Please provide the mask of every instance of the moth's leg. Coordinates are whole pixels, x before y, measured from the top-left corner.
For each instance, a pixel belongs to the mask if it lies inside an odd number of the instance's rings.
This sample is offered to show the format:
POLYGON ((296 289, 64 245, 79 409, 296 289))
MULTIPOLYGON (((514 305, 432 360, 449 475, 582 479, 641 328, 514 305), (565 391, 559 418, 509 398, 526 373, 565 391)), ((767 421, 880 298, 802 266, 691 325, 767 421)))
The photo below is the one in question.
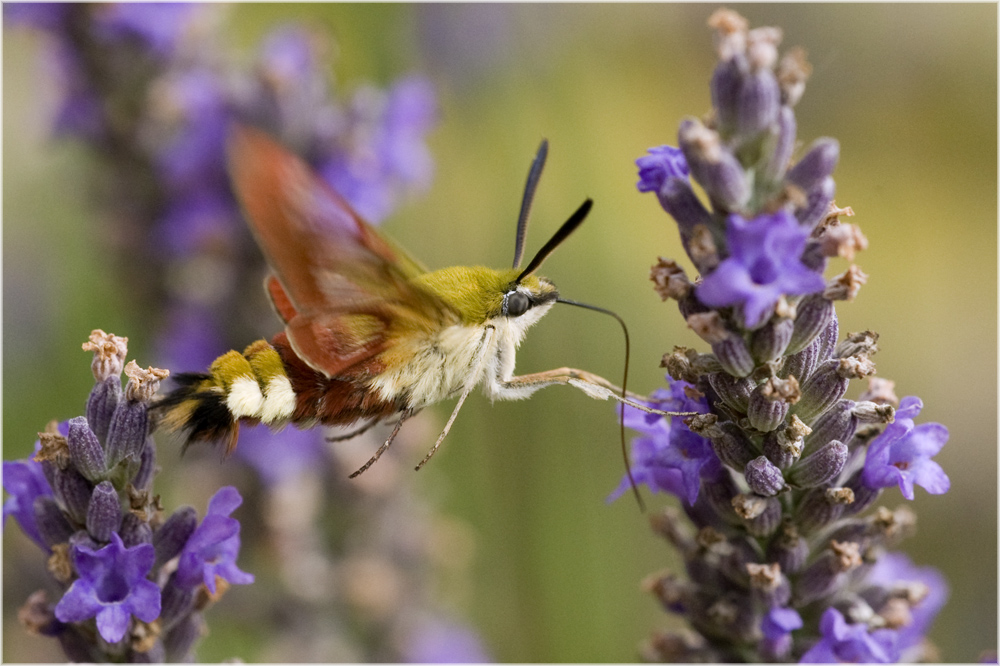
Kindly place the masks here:
POLYGON ((366 432, 376 425, 380 422, 378 419, 374 419, 358 429, 342 435, 330 436, 326 437, 324 441, 331 442, 338 442, 352 439, 366 432))
POLYGON ((399 419, 393 429, 386 441, 382 444, 373 456, 359 469, 350 475, 352 479, 364 472, 376 462, 380 457, 389 447, 394 439, 397 435, 404 421, 411 417, 417 411, 412 408, 407 408, 402 411, 399 419))
MULTIPOLYGON (((450 430, 464 402, 475 386, 476 381, 470 381, 465 386, 451 415, 432 448, 414 469, 419 471, 429 460, 437 450, 450 430)), ((473 372, 472 377, 478 378, 485 359, 486 352, 489 348, 489 343, 495 331, 494 326, 487 326, 481 338, 470 366, 473 372)))
POLYGON ((602 377, 586 371, 573 368, 564 367, 557 369, 513 377, 498 382, 498 392, 501 398, 506 391, 513 397, 524 397, 543 387, 559 384, 569 385, 577 388, 593 398, 603 400, 611 399, 649 413, 665 415, 693 415, 697 412, 667 412, 655 409, 634 401, 643 397, 630 392, 624 399, 621 395, 621 389, 602 377))

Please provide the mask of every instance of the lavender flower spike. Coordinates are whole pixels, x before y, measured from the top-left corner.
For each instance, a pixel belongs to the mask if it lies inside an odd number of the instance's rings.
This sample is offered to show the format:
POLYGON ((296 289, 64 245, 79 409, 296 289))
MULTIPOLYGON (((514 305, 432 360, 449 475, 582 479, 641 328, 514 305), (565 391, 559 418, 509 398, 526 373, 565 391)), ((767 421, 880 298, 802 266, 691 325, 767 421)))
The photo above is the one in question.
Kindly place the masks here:
MULTIPOLYGON (((948 491, 949 478, 932 458, 947 441, 948 429, 937 423, 913 424, 923 404, 914 396, 899 401, 891 391, 871 392, 856 402, 843 398, 852 380, 874 375, 877 333, 849 334, 841 344, 835 301, 854 295, 860 279, 823 279, 827 257, 853 255, 864 243, 854 243, 846 254, 831 245, 844 209, 831 204, 839 145, 834 139, 820 139, 789 169, 797 125, 793 110, 809 70, 801 53, 778 60, 779 29, 749 27, 746 20, 730 10, 719 10, 710 18, 720 59, 711 82, 713 108, 704 122, 681 120, 681 150, 659 146, 638 160, 640 192, 654 192, 678 225, 685 248, 701 276, 672 291, 662 289, 675 262, 660 257, 653 274, 662 298, 675 298, 687 323, 711 348, 711 354, 681 349, 663 358, 671 375, 671 393, 654 392, 655 407, 698 413, 682 421, 625 412, 626 424, 643 435, 633 443, 632 457, 635 481, 682 497, 688 529, 675 511, 654 522, 654 528, 680 551, 690 582, 668 573, 657 577, 673 583, 654 590, 666 609, 684 616, 701 641, 680 635, 656 635, 643 655, 670 661, 722 662, 737 661, 870 662, 926 659, 935 653, 924 635, 948 594, 941 576, 931 569, 918 569, 887 549, 896 545, 913 518, 880 506, 874 518, 861 516, 888 486, 898 486, 908 500, 916 483, 935 495, 948 491), (691 180, 701 186, 711 205, 692 227, 688 214, 693 208, 676 205, 677 183, 689 188, 691 180)), ((844 276, 860 275, 853 265, 844 276)))

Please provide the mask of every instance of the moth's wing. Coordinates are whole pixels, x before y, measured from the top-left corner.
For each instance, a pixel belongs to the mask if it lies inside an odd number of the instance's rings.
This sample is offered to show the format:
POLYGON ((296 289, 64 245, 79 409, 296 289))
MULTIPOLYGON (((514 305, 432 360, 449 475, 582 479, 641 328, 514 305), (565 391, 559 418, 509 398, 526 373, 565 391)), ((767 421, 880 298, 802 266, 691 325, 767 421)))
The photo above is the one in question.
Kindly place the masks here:
POLYGON ((388 348, 389 326, 403 318, 396 330, 409 335, 430 334, 444 323, 458 320, 455 311, 439 297, 411 280, 424 272, 423 266, 381 235, 353 211, 348 203, 297 157, 260 131, 236 125, 229 139, 229 167, 233 185, 250 227, 271 268, 266 287, 276 310, 285 322, 287 335, 295 352, 314 369, 330 377, 342 375, 388 348))

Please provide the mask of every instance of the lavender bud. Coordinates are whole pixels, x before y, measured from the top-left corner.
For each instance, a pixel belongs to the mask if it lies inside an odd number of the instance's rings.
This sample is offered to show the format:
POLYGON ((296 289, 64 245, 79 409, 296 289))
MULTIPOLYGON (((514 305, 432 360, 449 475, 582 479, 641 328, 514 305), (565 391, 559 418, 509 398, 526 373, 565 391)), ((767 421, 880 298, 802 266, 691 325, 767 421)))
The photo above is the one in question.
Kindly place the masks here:
POLYGON ((115 466, 130 454, 138 458, 148 434, 148 409, 145 403, 126 399, 119 403, 112 418, 107 441, 107 463, 109 468, 115 466))
POLYGON ((730 421, 715 423, 704 428, 699 428, 693 418, 689 427, 693 432, 709 439, 716 454, 723 463, 741 472, 745 467, 757 454, 752 443, 742 429, 736 424, 730 421))
POLYGON ((845 488, 850 489, 853 494, 854 500, 851 504, 847 505, 844 510, 845 515, 855 515, 860 513, 872 505, 881 495, 882 489, 871 488, 864 484, 861 478, 862 470, 857 470, 848 480, 845 484, 845 488))
POLYGON ((156 447, 151 437, 147 437, 145 445, 142 449, 140 456, 139 468, 132 480, 133 485, 138 489, 142 490, 150 488, 154 477, 157 471, 156 458, 156 447))
POLYGON ((820 294, 812 294, 803 298, 796 306, 796 315, 793 327, 793 332, 787 347, 786 353, 795 353, 807 347, 822 332, 828 327, 835 314, 835 309, 832 301, 826 299, 820 294))
POLYGON ((641 586, 643 591, 655 596, 666 611, 684 615, 696 602, 695 597, 697 590, 696 586, 688 582, 681 580, 673 573, 666 572, 661 574, 655 574, 648 577, 643 581, 641 586))
POLYGON ((839 488, 814 488, 805 494, 799 504, 796 511, 796 517, 799 527, 807 533, 811 533, 834 522, 843 514, 845 507, 853 502, 854 494, 849 489, 839 488))
POLYGON ((811 73, 812 67, 807 61, 805 51, 799 47, 793 47, 780 59, 776 72, 782 92, 782 102, 789 107, 794 107, 804 93, 805 83, 811 73))
POLYGON ((794 377, 799 381, 800 385, 809 378, 819 361, 821 343, 818 338, 804 349, 794 354, 787 356, 780 372, 780 376, 785 377, 794 377))
POLYGON ((842 368, 842 360, 830 359, 821 364, 815 372, 801 385, 801 398, 794 408, 794 413, 800 417, 803 421, 808 423, 831 407, 844 396, 847 390, 850 378, 842 368))
POLYGON ((772 377, 766 382, 755 388, 751 395, 747 411, 748 419, 752 427, 762 432, 771 432, 783 424, 788 413, 790 405, 795 403, 799 398, 799 389, 797 380, 793 377, 783 380, 772 377))
POLYGON ((792 467, 788 475, 788 481, 793 485, 800 488, 810 488, 822 485, 836 478, 843 469, 848 457, 848 446, 838 441, 834 440, 825 445, 817 451, 805 457, 792 467))
POLYGON ((726 405, 739 412, 745 413, 748 407, 751 393, 756 385, 756 381, 748 377, 738 378, 724 372, 716 372, 707 375, 709 383, 718 396, 726 405))
POLYGON ((206 631, 202 617, 197 613, 191 613, 166 633, 163 642, 170 661, 190 661, 189 653, 194 644, 206 631))
POLYGON ((781 470, 768 460, 765 456, 761 455, 746 464, 744 472, 745 479, 751 491, 763 497, 772 497, 787 489, 781 470))
POLYGON ((120 501, 117 493, 109 481, 103 481, 94 488, 86 518, 87 531, 96 541, 104 543, 110 541, 111 534, 119 529, 122 519, 120 501))
POLYGON ((774 183, 781 182, 791 159, 794 148, 797 128, 795 115, 791 108, 783 106, 780 110, 775 124, 772 128, 772 148, 762 171, 761 175, 765 181, 774 183))
POLYGON ((747 571, 749 576, 751 592, 754 598, 766 607, 783 606, 787 604, 791 597, 791 587, 787 578, 783 575, 780 565, 776 563, 761 564, 757 563, 747 563, 747 571))
POLYGON ((850 442, 853 437, 859 422, 853 413, 856 402, 845 399, 841 399, 816 419, 812 426, 812 433, 805 438, 805 449, 807 454, 812 452, 818 447, 833 440, 844 442, 850 442))
POLYGON ((736 127, 738 103, 740 95, 742 77, 747 68, 747 63, 743 57, 721 61, 717 64, 711 78, 710 86, 712 105, 716 112, 717 123, 724 134, 729 135, 736 127))
POLYGON ((39 534, 46 545, 50 548, 54 545, 67 542, 74 530, 67 520, 61 509, 53 496, 49 495, 43 495, 36 498, 33 504, 33 511, 39 534))
POLYGON ((111 419, 116 408, 122 397, 121 379, 119 375, 113 375, 96 383, 89 395, 86 408, 86 419, 100 441, 106 441, 111 419))
POLYGON ((762 448, 765 456, 777 467, 782 470, 788 469, 801 457, 804 446, 804 438, 811 430, 797 417, 793 415, 787 427, 777 429, 767 433, 764 438, 762 448))
POLYGON ((91 496, 91 487, 88 481, 72 466, 65 469, 56 468, 52 485, 55 495, 65 509, 68 516, 74 523, 81 525, 85 524, 87 511, 91 496))
POLYGON ((681 124, 678 133, 678 142, 694 178, 703 188, 717 210, 726 211, 740 210, 749 199, 751 190, 743 169, 736 157, 723 146, 717 133, 707 128, 695 119, 685 119, 681 124))
POLYGON ((661 205, 667 213, 671 215, 677 223, 686 249, 693 229, 698 225, 708 225, 711 220, 711 216, 692 189, 690 184, 687 180, 680 178, 667 178, 657 193, 658 198, 661 205))
MULTIPOLYGON (((834 199, 836 191, 835 181, 831 176, 824 179, 813 189, 806 192, 806 201, 804 205, 796 208, 795 213, 796 218, 801 225, 811 229, 824 219, 831 203, 834 199)), ((822 251, 821 246, 817 243, 813 243, 809 246, 814 249, 815 253, 806 252, 802 258, 804 264, 810 268, 818 270, 825 266, 826 258, 822 251)))
POLYGON ((696 506, 701 505, 703 501, 711 509, 712 515, 723 523, 731 525, 742 525, 742 520, 733 509, 732 500, 740 493, 730 474, 725 473, 718 482, 703 484, 696 506))
POLYGON ((180 553, 189 538, 197 526, 197 513, 193 507, 185 506, 176 510, 154 533, 152 542, 156 553, 156 558, 154 568, 158 568, 180 553))
POLYGON ((762 497, 751 494, 740 494, 733 499, 733 508, 743 521, 743 525, 749 534, 758 538, 768 537, 776 531, 781 524, 782 516, 781 502, 772 497, 762 497))
POLYGON ((747 344, 741 336, 731 333, 726 339, 712 344, 712 350, 724 370, 735 377, 747 377, 753 370, 755 365, 747 344))
POLYGON ((767 363, 779 358, 785 352, 792 337, 794 323, 791 319, 782 317, 773 319, 762 327, 754 331, 750 337, 750 348, 753 358, 760 364, 767 363))
POLYGON ((102 478, 106 470, 105 463, 105 455, 97 436, 91 429, 86 418, 82 417, 76 417, 69 420, 68 425, 67 445, 72 463, 87 480, 96 481, 102 478))
POLYGON ((831 175, 839 158, 839 142, 831 138, 821 138, 814 141, 807 153, 789 170, 786 180, 808 193, 831 175))
POLYGON ((128 338, 106 333, 99 329, 94 329, 89 336, 89 341, 82 345, 83 351, 94 351, 94 357, 91 368, 96 381, 101 382, 107 378, 119 376, 122 372, 127 349, 128 338))
POLYGON ((176 574, 172 574, 163 588, 161 598, 161 609, 160 618, 163 630, 170 630, 179 619, 187 616, 192 610, 196 588, 191 589, 177 584, 176 579, 176 574))
POLYGON ((745 76, 741 83, 738 101, 737 127, 740 134, 747 138, 753 137, 771 126, 777 121, 780 109, 780 90, 778 82, 772 71, 766 68, 762 68, 745 76))
POLYGON ((877 353, 878 349, 878 333, 873 331, 862 331, 849 334, 841 343, 837 345, 834 354, 837 358, 846 358, 854 356, 860 356, 869 357, 877 353))
POLYGON ((800 535, 794 524, 787 520, 781 525, 781 530, 771 542, 767 551, 767 559, 778 563, 785 574, 795 574, 803 568, 810 554, 809 544, 805 538, 800 535))
POLYGON ((795 592, 795 604, 800 606, 823 597, 838 588, 845 573, 861 565, 862 561, 860 556, 859 547, 857 543, 831 541, 830 547, 811 565, 806 569, 798 579, 795 592))
POLYGON ((152 529, 148 523, 144 521, 132 512, 128 512, 123 517, 119 533, 125 546, 130 547, 144 543, 152 543, 152 529))

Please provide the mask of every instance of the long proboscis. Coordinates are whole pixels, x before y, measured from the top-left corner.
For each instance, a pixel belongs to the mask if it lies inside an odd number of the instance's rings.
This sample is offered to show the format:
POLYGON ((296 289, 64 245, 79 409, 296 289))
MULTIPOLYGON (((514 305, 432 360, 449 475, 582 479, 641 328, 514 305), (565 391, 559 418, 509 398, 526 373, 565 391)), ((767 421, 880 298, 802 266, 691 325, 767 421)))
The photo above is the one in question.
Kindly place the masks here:
MULTIPOLYGON (((611 310, 585 303, 558 297, 556 302, 575 306, 606 314, 617 320, 623 330, 625 343, 625 362, 622 383, 622 399, 627 401, 627 386, 630 352, 630 339, 626 324, 622 318, 611 310)), ((625 404, 620 404, 620 432, 621 450, 629 482, 641 511, 645 512, 645 504, 639 492, 637 484, 633 476, 626 446, 625 437, 624 414, 625 404)))

